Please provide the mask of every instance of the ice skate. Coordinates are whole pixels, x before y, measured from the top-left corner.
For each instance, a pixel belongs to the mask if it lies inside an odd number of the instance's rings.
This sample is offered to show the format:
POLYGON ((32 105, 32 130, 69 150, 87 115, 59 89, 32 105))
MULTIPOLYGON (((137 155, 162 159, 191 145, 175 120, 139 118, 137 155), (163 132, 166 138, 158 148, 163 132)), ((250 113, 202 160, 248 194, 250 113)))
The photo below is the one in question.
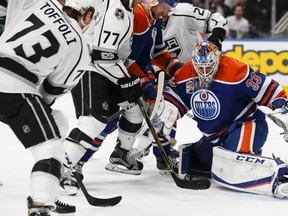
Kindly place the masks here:
POLYGON ((152 144, 150 144, 150 145, 145 148, 144 149, 141 145, 140 147, 139 145, 134 148, 133 147, 130 151, 130 154, 137 160, 142 160, 144 157, 149 155, 152 144))
POLYGON ((55 205, 53 202, 50 206, 50 204, 47 204, 40 206, 33 205, 33 201, 31 197, 29 196, 27 199, 28 215, 29 216, 51 216, 51 214, 50 213, 55 209, 55 205))
POLYGON ((84 178, 83 171, 82 173, 83 166, 85 163, 80 161, 74 166, 74 170, 80 175, 81 180, 85 179, 84 178))
POLYGON ((274 192, 274 196, 278 198, 284 199, 286 198, 287 200, 288 196, 288 179, 287 177, 283 177, 283 179, 281 179, 276 187, 275 186, 274 192))
POLYGON ((76 195, 79 189, 79 186, 76 179, 73 176, 72 171, 73 171, 71 167, 67 167, 67 166, 63 164, 61 169, 60 186, 60 194, 65 195, 72 195, 70 196, 76 195))
POLYGON ((170 155, 168 155, 172 158, 176 158, 174 159, 179 158, 179 151, 175 149, 171 146, 170 149, 170 155))
POLYGON ((75 213, 76 211, 76 207, 74 205, 70 205, 61 201, 58 199, 56 199, 54 203, 55 203, 56 207, 53 211, 54 212, 60 214, 64 214, 75 213))
POLYGON ((109 159, 110 163, 106 165, 105 169, 111 171, 129 174, 136 175, 140 175, 142 171, 143 167, 143 163, 139 161, 136 160, 133 156, 131 152, 125 149, 118 147, 116 147, 112 153, 109 159))
MULTIPOLYGON (((162 158, 160 159, 157 158, 156 160, 156 164, 158 171, 159 169, 159 174, 164 175, 170 174, 170 172, 163 159, 162 158)), ((171 167, 175 173, 176 174, 178 174, 178 168, 179 164, 177 160, 176 159, 171 157, 172 156, 168 156, 168 158, 167 158, 169 163, 171 167)))

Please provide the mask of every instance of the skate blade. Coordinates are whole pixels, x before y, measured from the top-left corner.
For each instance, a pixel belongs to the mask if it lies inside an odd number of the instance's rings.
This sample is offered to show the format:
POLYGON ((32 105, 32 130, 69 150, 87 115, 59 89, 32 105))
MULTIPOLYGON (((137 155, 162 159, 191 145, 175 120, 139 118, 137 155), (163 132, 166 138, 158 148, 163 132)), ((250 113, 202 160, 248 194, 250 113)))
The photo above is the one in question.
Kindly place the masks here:
POLYGON ((60 186, 59 189, 59 193, 62 195, 75 196, 77 193, 79 189, 77 187, 64 185, 64 188, 60 186))
POLYGON ((122 173, 132 175, 139 175, 143 172, 140 170, 129 170, 124 166, 119 165, 110 163, 108 163, 105 167, 106 170, 114 172, 122 173))
POLYGON ((158 173, 161 175, 170 175, 170 171, 168 170, 158 170, 158 173))
POLYGON ((72 213, 60 213, 53 211, 52 210, 50 214, 52 215, 50 216, 57 216, 61 215, 66 216, 76 216, 76 212, 72 213))

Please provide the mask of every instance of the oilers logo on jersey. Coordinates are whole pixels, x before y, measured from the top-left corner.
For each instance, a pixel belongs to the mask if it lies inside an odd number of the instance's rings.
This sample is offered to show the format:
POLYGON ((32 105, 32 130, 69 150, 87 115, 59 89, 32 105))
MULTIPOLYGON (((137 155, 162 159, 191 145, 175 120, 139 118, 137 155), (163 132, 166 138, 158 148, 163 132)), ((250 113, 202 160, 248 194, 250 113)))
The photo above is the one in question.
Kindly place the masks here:
POLYGON ((197 91, 192 95, 191 100, 191 107, 195 116, 201 119, 206 120, 212 120, 218 117, 218 116, 220 112, 220 104, 218 99, 214 93, 210 91, 205 89, 202 89, 197 91))

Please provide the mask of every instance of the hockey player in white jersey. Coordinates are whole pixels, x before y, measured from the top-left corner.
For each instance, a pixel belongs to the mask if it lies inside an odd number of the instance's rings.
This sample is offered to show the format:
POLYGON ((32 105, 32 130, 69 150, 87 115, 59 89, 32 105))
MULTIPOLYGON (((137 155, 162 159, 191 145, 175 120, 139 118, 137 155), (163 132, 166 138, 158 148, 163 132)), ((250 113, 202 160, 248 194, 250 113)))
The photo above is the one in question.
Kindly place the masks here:
POLYGON ((192 56, 192 51, 196 48, 196 44, 202 41, 202 38, 199 32, 206 34, 210 34, 207 39, 215 44, 221 49, 221 43, 224 41, 226 33, 228 32, 228 27, 227 20, 219 13, 212 13, 208 10, 202 8, 196 7, 191 4, 185 3, 179 3, 172 12, 170 16, 164 17, 163 26, 163 37, 168 49, 173 56, 180 58, 182 62, 186 63, 186 62, 191 60, 192 56))
POLYGON ((56 203, 54 201, 58 192, 61 165, 64 158, 64 149, 63 140, 68 128, 63 114, 59 111, 54 110, 50 107, 56 99, 74 87, 78 82, 81 75, 77 70, 90 62, 88 49, 82 38, 82 34, 77 21, 63 15, 59 2, 55 0, 10 0, 8 4, 5 30, 0 39, 0 99, 1 103, 0 112, 0 118, 2 122, 10 126, 14 133, 24 146, 31 151, 35 162, 31 172, 30 182, 31 186, 31 193, 28 199, 28 216, 50 216, 51 211, 63 212, 61 208, 71 207, 70 212, 75 212, 75 206, 68 206, 60 202, 56 203))
POLYGON ((5 24, 6 16, 7 7, 7 3, 6 0, 2 0, 4 1, 0 1, 0 37, 2 33, 3 33, 5 24))
MULTIPOLYGON (((132 41, 133 23, 133 7, 143 0, 103 0, 101 7, 102 9, 85 33, 90 49, 92 57, 93 66, 85 71, 81 81, 72 92, 76 113, 78 120, 78 126, 70 131, 65 143, 67 153, 69 160, 64 165, 67 169, 63 173, 69 173, 69 161, 74 167, 89 149, 95 149, 99 147, 97 140, 93 140, 103 131, 107 124, 107 119, 110 115, 109 111, 111 107, 116 105, 123 106, 136 101, 141 96, 140 81, 138 77, 129 74, 124 63, 130 52, 130 46, 132 41)), ((143 119, 141 112, 138 106, 134 106, 122 115, 119 122, 119 126, 117 143, 117 147, 114 152, 112 159, 114 163, 121 166, 120 170, 128 170, 136 174, 140 174, 144 164, 137 161, 129 155, 129 150, 132 146, 135 139, 133 136, 141 126, 143 119)), ((70 188, 74 185, 77 193, 77 185, 73 178, 64 178, 61 182, 63 188, 70 188)))

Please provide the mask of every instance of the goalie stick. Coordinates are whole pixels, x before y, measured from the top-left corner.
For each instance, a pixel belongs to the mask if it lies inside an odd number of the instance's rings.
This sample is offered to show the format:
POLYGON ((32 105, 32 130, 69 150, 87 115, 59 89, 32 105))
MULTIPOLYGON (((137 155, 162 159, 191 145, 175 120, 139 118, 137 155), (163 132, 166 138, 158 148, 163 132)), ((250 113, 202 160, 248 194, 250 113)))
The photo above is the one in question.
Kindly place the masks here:
MULTIPOLYGON (((165 73, 162 69, 159 73, 158 78, 158 86, 156 99, 152 112, 150 116, 150 119, 153 119, 157 111, 157 109, 161 101, 163 92, 165 77, 165 73)), ((138 137, 144 134, 147 130, 148 129, 147 124, 143 123, 141 127, 135 135, 135 137, 138 137)))
POLYGON ((191 180, 187 180, 181 179, 177 176, 169 163, 167 156, 161 143, 159 139, 155 129, 151 122, 151 121, 146 112, 142 102, 140 98, 139 97, 138 102, 137 102, 143 115, 144 119, 145 119, 149 129, 151 132, 156 143, 158 148, 159 148, 161 155, 165 163, 168 168, 170 173, 172 176, 174 181, 178 187, 183 188, 196 190, 207 189, 211 186, 211 182, 207 179, 191 180))
POLYGON ((73 175, 77 181, 86 199, 90 205, 95 206, 101 207, 114 206, 118 204, 121 201, 122 197, 120 196, 109 198, 97 198, 90 195, 87 191, 78 172, 73 172, 73 175))
POLYGON ((165 73, 162 69, 159 73, 158 78, 158 89, 156 99, 153 110, 150 116, 150 119, 153 119, 157 111, 157 109, 161 101, 163 92, 165 77, 165 73))

